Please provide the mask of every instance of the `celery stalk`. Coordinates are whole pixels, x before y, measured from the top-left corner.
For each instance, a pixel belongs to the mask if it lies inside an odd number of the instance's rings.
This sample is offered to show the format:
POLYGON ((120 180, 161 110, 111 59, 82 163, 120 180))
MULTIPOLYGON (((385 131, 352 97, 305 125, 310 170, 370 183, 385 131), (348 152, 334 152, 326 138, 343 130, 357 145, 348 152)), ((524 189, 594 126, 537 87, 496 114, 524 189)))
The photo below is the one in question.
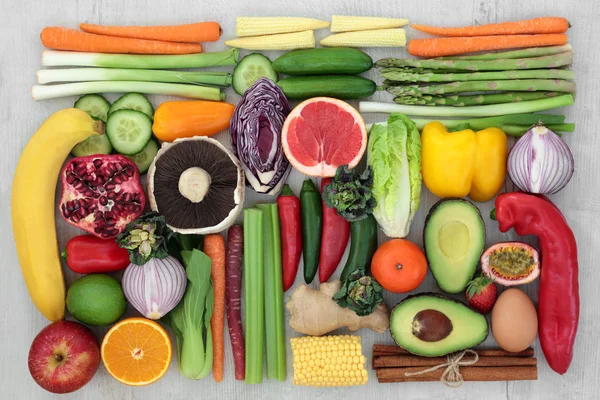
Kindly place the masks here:
POLYGON ((265 323, 264 294, 264 275, 263 254, 264 244, 263 211, 253 208, 244 210, 244 292, 245 314, 245 356, 246 360, 245 383, 256 384, 262 383, 263 375, 263 356, 265 323))
POLYGON ((264 249, 263 253, 264 261, 265 322, 266 359, 267 378, 282 381, 286 381, 286 359, 285 336, 282 272, 281 247, 280 224, 277 204, 257 204, 256 207, 263 212, 263 221, 264 249))

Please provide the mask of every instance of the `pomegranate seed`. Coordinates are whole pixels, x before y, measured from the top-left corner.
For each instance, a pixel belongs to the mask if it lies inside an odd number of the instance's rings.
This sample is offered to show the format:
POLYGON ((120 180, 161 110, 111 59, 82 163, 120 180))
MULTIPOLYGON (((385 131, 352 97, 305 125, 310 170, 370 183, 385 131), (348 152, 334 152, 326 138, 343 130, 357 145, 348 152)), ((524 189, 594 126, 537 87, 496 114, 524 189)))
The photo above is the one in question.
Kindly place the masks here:
POLYGON ((67 173, 66 175, 66 179, 67 183, 72 184, 75 180, 76 179, 74 175, 70 173, 67 173))
POLYGON ((115 224, 117 223, 116 219, 112 218, 106 221, 106 225, 111 226, 117 225, 115 224))
POLYGON ((114 164, 112 163, 108 163, 106 167, 107 171, 111 174, 115 172, 117 170, 114 164))
POLYGON ((114 214, 112 212, 108 211, 103 213, 103 218, 107 220, 110 219, 114 219, 114 214))
POLYGON ((85 208, 80 208, 78 211, 78 216, 83 219, 84 218, 89 214, 85 208))
POLYGON ((137 213, 142 211, 142 209, 141 205, 135 205, 134 212, 136 212, 137 213))
POLYGON ((80 207, 86 207, 87 205, 87 200, 83 198, 79 199, 77 201, 80 207))
POLYGON ((116 201, 122 202, 124 199, 124 194, 123 192, 119 192, 116 197, 116 201))
POLYGON ((79 216, 76 214, 74 214, 71 218, 72 221, 76 223, 78 223, 80 220, 79 216))
POLYGON ((116 193, 112 191, 110 192, 108 192, 107 195, 106 195, 109 200, 114 200, 116 197, 116 193))
POLYGON ((124 171, 125 175, 130 178, 134 176, 135 172, 133 169, 134 168, 126 168, 124 171))
POLYGON ((107 196, 101 196, 98 201, 100 205, 105 206, 107 205, 108 201, 107 196))
POLYGON ((123 165, 119 162, 115 162, 117 163, 114 163, 115 168, 119 171, 121 171, 123 169, 123 165))
POLYGON ((112 183, 108 183, 104 186, 106 190, 111 191, 115 189, 116 188, 116 184, 115 184, 111 182, 112 183))
POLYGON ((101 194, 95 191, 92 195, 94 199, 97 199, 101 197, 101 194))
POLYGON ((105 239, 110 237, 110 235, 106 232, 102 232, 101 235, 102 238, 106 238, 105 239))
POLYGON ((101 159, 97 158, 99 159, 95 159, 93 162, 94 167, 98 168, 102 166, 103 163, 101 159))
POLYGON ((135 193, 133 196, 133 201, 138 202, 140 201, 140 197, 141 198, 139 193, 135 193))
POLYGON ((117 174, 113 176, 112 181, 113 182, 116 184, 120 184, 124 182, 124 180, 121 174, 117 174))
POLYGON ((84 164, 84 166, 76 169, 75 174, 80 177, 85 177, 86 173, 87 173, 87 169, 84 164))
POLYGON ((83 192, 84 197, 85 196, 88 197, 92 197, 94 193, 91 189, 88 189, 83 192))
POLYGON ((131 195, 133 194, 128 193, 124 193, 123 196, 123 201, 128 202, 130 202, 131 201, 133 196, 131 195))
POLYGON ((118 204, 114 206, 112 210, 118 214, 122 213, 124 209, 122 204, 118 204))

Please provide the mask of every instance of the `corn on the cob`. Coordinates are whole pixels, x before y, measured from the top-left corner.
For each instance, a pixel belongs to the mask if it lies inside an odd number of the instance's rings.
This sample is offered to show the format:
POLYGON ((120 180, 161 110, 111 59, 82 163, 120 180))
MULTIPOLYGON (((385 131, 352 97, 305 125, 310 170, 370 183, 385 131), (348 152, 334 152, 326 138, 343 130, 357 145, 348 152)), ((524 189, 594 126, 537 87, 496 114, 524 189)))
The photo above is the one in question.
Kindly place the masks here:
POLYGON ((320 42, 321 46, 336 47, 400 47, 406 45, 406 37, 404 29, 378 29, 380 30, 363 31, 349 32, 334 34, 324 38, 320 42))
POLYGON ((354 31, 372 30, 379 29, 396 28, 404 26, 409 23, 409 19, 393 18, 368 17, 344 16, 332 15, 331 32, 334 33, 354 31))
POLYGON ((232 47, 250 50, 288 50, 310 48, 314 48, 316 43, 313 30, 308 30, 301 32, 259 36, 238 38, 226 41, 225 40, 225 45, 232 47))
POLYGON ((257 36, 261 35, 285 33, 296 32, 325 28, 329 26, 329 22, 312 18, 286 17, 238 17, 236 21, 236 34, 238 37, 257 36))
POLYGON ((307 336, 290 339, 293 356, 293 365, 294 371, 293 384, 303 386, 349 386, 366 384, 368 380, 368 375, 365 365, 366 360, 362 353, 360 337, 351 335, 341 335, 339 336, 329 336, 317 337, 307 336))

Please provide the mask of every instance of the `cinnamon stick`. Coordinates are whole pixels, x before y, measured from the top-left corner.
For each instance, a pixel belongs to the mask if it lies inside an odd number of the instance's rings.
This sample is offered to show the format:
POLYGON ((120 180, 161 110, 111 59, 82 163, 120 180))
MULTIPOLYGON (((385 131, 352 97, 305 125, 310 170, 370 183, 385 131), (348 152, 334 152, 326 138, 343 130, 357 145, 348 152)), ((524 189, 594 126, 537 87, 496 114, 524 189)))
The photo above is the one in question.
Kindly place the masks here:
MULTIPOLYGON (((501 349, 474 349, 480 357, 534 357, 534 352, 533 348, 529 348, 521 352, 515 353, 505 351, 501 349)), ((394 345, 375 344, 373 347, 373 356, 375 357, 379 356, 396 355, 412 355, 407 351, 398 346, 394 345)))
MULTIPOLYGON (((490 367, 483 367, 468 366, 459 368, 464 381, 510 381, 537 380, 537 366, 490 367)), ((444 368, 418 375, 406 376, 405 373, 412 373, 422 371, 422 367, 411 367, 407 368, 383 368, 376 371, 378 379, 380 383, 404 382, 420 382, 439 381, 444 371, 444 368)))
MULTIPOLYGON (((447 357, 425 357, 405 355, 397 355, 393 356, 377 356, 373 358, 372 369, 402 367, 430 367, 446 363, 447 357)), ((537 359, 529 357, 516 357, 512 356, 508 357, 484 356, 480 356, 477 362, 474 366, 481 367, 500 367, 523 366, 537 366, 537 359)))

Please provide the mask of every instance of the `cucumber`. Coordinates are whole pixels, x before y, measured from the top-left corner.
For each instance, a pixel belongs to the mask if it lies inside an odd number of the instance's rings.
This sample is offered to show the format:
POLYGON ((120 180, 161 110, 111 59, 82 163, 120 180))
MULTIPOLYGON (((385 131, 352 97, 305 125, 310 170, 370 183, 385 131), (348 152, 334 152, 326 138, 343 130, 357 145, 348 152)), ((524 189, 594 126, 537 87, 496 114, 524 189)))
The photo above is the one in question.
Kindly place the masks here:
POLYGON ((105 130, 109 140, 114 149, 119 153, 125 155, 133 155, 141 152, 152 138, 152 121, 145 113, 133 110, 119 110, 109 114, 105 130))
POLYGON ((278 75, 273 68, 269 58, 259 53, 253 53, 248 55, 247 55, 238 63, 233 72, 232 82, 232 86, 236 93, 240 95, 243 95, 245 91, 255 83, 259 78, 266 77, 274 82, 278 82, 278 75))
POLYGON ((122 96, 113 103, 109 110, 108 115, 109 115, 119 110, 134 110, 139 111, 145 114, 150 118, 153 119, 154 113, 154 109, 152 105, 148 99, 143 95, 139 93, 129 93, 122 96))
POLYGON ((376 91, 376 83, 370 80, 359 76, 331 75, 322 75, 317 76, 298 76, 286 78, 281 80, 277 83, 283 91, 286 96, 291 99, 303 99, 322 96, 331 97, 344 100, 351 99, 358 99, 370 96, 376 91))
POLYGON ((316 48, 314 49, 295 50, 282 55, 273 62, 273 69, 280 73, 297 76, 336 74, 347 75, 363 73, 371 69, 373 65, 373 61, 371 57, 365 53, 359 50, 351 48, 316 48))
POLYGON ((111 107, 110 103, 106 100, 103 96, 95 94, 90 94, 80 97, 74 104, 74 108, 84 111, 94 118, 106 122, 109 111, 111 107))
POLYGON ((141 152, 133 155, 126 155, 127 159, 128 158, 136 164, 139 170, 140 174, 144 173, 148 170, 154 159, 156 155, 159 150, 159 146, 157 142, 153 139, 151 139, 141 152))
POLYGON ((103 154, 107 155, 112 153, 112 147, 109 140, 106 135, 102 134, 103 135, 97 135, 90 137, 82 142, 78 144, 71 150, 71 154, 75 157, 79 157, 92 155, 97 154, 103 154))

